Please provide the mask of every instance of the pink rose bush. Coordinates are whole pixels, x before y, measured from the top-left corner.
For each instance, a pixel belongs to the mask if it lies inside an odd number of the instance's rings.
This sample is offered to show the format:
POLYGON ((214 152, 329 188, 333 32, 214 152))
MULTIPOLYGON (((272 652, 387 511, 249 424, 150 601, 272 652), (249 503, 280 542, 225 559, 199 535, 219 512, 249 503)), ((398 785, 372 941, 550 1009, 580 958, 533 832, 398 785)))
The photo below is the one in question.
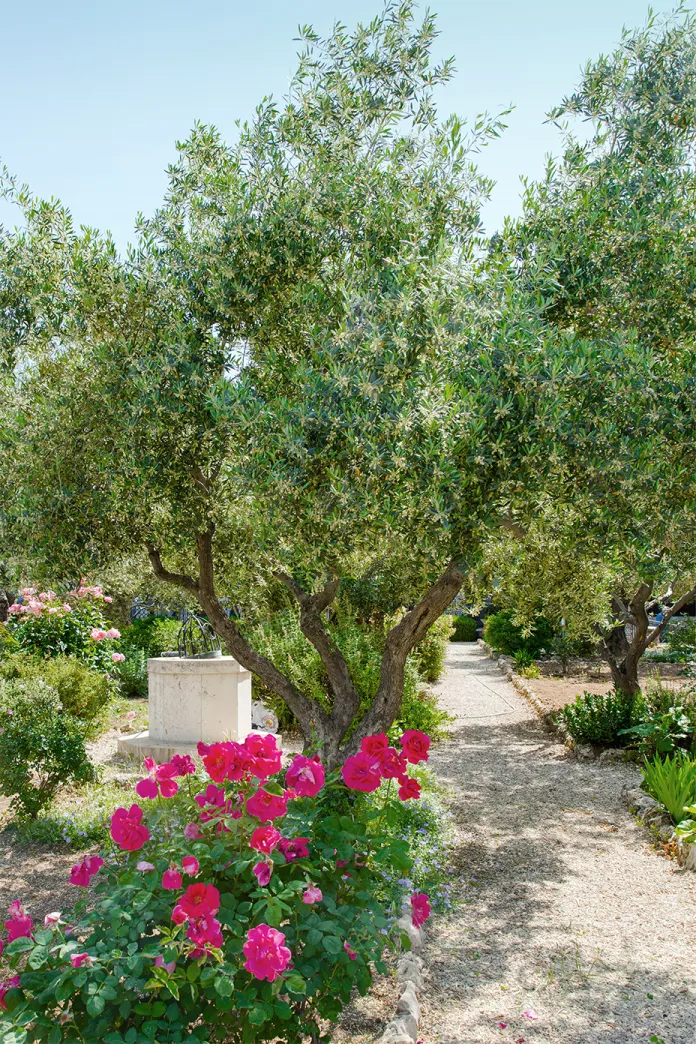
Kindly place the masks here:
POLYGON ((99 585, 89 585, 83 580, 75 589, 59 594, 52 590, 39 590, 33 586, 20 589, 15 603, 9 607, 9 629, 22 648, 29 652, 43 657, 56 655, 56 651, 74 657, 106 673, 125 660, 125 655, 117 649, 121 635, 117 628, 110 627, 104 617, 104 609, 112 600, 99 585))
MULTIPOLYGON (((88 892, 69 927, 57 913, 37 928, 18 899, 8 909, 0 985, 0 1037, 20 1027, 27 1040, 43 1040, 57 1026, 71 1039, 149 1039, 174 1044, 192 1037, 205 1042, 211 1034, 234 1042, 282 1040, 297 1043, 322 1033, 323 1022, 335 1020, 355 989, 366 993, 374 970, 384 971, 383 952, 402 938, 396 904, 385 910, 384 867, 406 879, 411 869, 407 844, 388 825, 397 822, 402 801, 418 797, 419 782, 408 775, 408 766, 427 759, 428 737, 411 731, 397 749, 385 735, 370 736, 340 770, 329 775, 318 756, 297 755, 284 765, 274 737, 253 733, 243 742, 224 741, 199 746, 202 768, 186 755, 161 764, 147 758, 134 800, 115 810, 110 821, 110 844, 100 856, 85 856, 70 872, 70 882, 88 892)), ((414 893, 411 902, 413 924, 421 925, 431 910, 427 895, 414 893)))

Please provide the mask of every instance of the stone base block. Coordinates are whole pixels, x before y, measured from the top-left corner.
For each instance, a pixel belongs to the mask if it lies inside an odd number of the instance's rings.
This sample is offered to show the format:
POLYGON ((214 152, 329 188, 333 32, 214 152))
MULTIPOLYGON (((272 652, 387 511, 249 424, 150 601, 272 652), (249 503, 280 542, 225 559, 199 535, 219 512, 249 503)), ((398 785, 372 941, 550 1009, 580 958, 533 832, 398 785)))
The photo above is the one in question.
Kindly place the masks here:
MULTIPOLYGON (((118 737, 117 752, 140 760, 149 756, 159 763, 168 762, 175 754, 196 756, 197 752, 197 744, 194 742, 165 740, 150 735, 149 731, 137 734, 118 737)), ((278 734, 266 733, 262 735, 274 735, 279 747, 282 747, 282 736, 278 734)))

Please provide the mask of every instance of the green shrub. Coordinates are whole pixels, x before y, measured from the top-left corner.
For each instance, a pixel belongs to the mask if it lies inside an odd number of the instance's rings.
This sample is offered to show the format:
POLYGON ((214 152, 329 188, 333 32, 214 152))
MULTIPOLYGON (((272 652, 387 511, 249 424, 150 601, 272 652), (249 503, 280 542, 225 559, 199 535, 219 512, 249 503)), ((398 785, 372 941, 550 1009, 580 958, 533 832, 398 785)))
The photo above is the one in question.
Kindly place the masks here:
POLYGON ((512 622, 512 611, 505 610, 486 617, 483 633, 483 639, 498 653, 506 655, 513 655, 518 651, 526 651, 534 658, 544 649, 549 648, 553 639, 553 629, 546 619, 542 617, 536 617, 531 634, 525 635, 522 627, 512 622))
POLYGON ((648 706, 644 706, 636 723, 622 732, 628 740, 637 742, 639 751, 646 756, 671 754, 679 748, 689 746, 693 735, 693 726, 682 705, 674 705, 664 710, 651 710, 648 706))
POLYGON ((687 618, 682 620, 673 620, 668 626, 666 640, 671 653, 681 660, 693 658, 696 654, 696 618, 687 618))
POLYGON ((529 665, 531 666, 519 668, 518 672, 520 676, 529 679, 536 679, 541 677, 541 669, 535 664, 529 665))
POLYGON ((459 615, 452 618, 454 630, 450 640, 453 641, 472 642, 476 640, 477 634, 477 626, 476 621, 472 616, 459 615))
POLYGON ((104 672, 92 669, 86 663, 68 656, 58 656, 45 660, 23 654, 15 654, 0 660, 0 677, 9 680, 22 680, 33 683, 42 681, 56 692, 65 711, 88 724, 97 719, 107 704, 114 691, 114 684, 104 672))
POLYGON ((121 638, 121 649, 128 658, 129 650, 136 649, 142 650, 146 659, 160 657, 164 652, 176 650, 179 632, 182 626, 180 620, 155 615, 136 620, 123 631, 121 638))
POLYGON ((61 786, 69 783, 92 781, 95 777, 94 769, 87 756, 81 724, 63 709, 57 693, 39 680, 29 681, 3 682, 0 691, 0 793, 12 799, 12 807, 19 817, 36 818, 39 812, 50 804, 61 786))
POLYGON ((678 824, 685 818, 685 808, 696 803, 696 762, 682 753, 677 753, 662 759, 657 754, 653 759, 646 762, 643 768, 644 789, 667 810, 674 822, 678 824))
POLYGON ((422 641, 413 649, 412 656, 421 677, 424 681, 431 683, 437 682, 443 673, 447 646, 450 636, 453 632, 452 625, 452 618, 448 615, 442 615, 431 627, 422 641))
POLYGON ((129 646, 125 652, 125 660, 115 665, 114 673, 118 682, 121 695, 128 698, 135 697, 148 697, 148 677, 147 658, 143 649, 136 646, 129 646))
POLYGON ((612 693, 598 695, 586 692, 578 696, 574 703, 565 707, 558 716, 576 742, 604 744, 612 746, 624 746, 628 741, 624 731, 631 726, 635 700, 614 690, 612 693))
POLYGON ((433 740, 442 739, 448 735, 450 722, 454 721, 453 716, 440 708, 436 695, 423 690, 417 685, 409 684, 405 692, 400 717, 392 728, 398 731, 404 731, 408 729, 415 729, 425 732, 430 735, 433 740))

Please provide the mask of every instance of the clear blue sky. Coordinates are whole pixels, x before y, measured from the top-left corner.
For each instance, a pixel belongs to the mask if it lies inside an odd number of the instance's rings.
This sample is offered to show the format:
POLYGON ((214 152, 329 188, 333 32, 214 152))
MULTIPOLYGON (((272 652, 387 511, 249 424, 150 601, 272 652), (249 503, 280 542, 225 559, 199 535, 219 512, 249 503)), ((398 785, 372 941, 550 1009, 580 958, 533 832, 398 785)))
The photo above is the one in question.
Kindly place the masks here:
MULTIPOLYGON (((175 141, 185 138, 195 118, 216 124, 228 138, 233 136, 235 119, 248 117, 263 94, 283 95, 295 63, 297 25, 308 21, 325 34, 337 18, 349 25, 381 11, 381 0, 117 0, 27 0, 22 4, 5 2, 0 25, 0 159, 39 195, 60 197, 80 222, 111 230, 121 246, 131 239, 136 212, 151 213, 161 200, 166 184, 165 166, 175 158, 175 141)), ((540 176, 546 152, 558 150, 556 131, 544 124, 544 113, 577 83, 580 67, 590 57, 612 48, 624 25, 642 25, 649 6, 641 0, 435 0, 429 5, 438 15, 438 57, 456 56, 457 76, 439 95, 441 111, 466 117, 515 105, 506 134, 483 152, 479 164, 498 184, 484 213, 487 229, 493 232, 505 214, 519 211, 520 175, 540 176)), ((655 11, 670 11, 677 3, 652 0, 655 11)), ((7 222, 8 210, 3 207, 0 218, 7 222)))

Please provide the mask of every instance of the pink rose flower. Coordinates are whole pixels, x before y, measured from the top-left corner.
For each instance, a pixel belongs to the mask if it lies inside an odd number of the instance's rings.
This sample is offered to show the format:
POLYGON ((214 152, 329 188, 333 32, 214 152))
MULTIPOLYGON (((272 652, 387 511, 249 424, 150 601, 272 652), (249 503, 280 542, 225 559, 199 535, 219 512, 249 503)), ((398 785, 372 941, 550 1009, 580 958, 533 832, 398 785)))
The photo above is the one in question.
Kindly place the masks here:
POLYGON ((196 876, 199 871, 199 862, 194 856, 187 856, 182 859, 182 867, 185 873, 190 876, 196 876))
POLYGON ((188 939, 197 945, 191 956, 195 959, 208 953, 211 948, 220 949, 223 944, 223 940, 220 922, 210 915, 203 914, 190 920, 186 934, 188 939))
POLYGON ((157 868, 151 863, 146 861, 139 861, 136 866, 137 871, 146 872, 153 871, 157 868))
POLYGON ((180 925, 188 920, 189 916, 178 903, 172 911, 171 919, 175 924, 180 925))
POLYGON ((64 603, 62 607, 64 611, 68 612, 72 612, 72 608, 68 603, 64 603))
POLYGON ((389 747, 389 742, 385 733, 381 733, 365 737, 362 741, 360 750, 375 759, 380 760, 389 747))
POLYGON ((246 750, 242 745, 229 741, 209 745, 202 757, 205 768, 211 778, 216 782, 220 783, 226 780, 240 781, 249 772, 249 757, 246 750))
POLYGON ((273 864, 268 861, 260 861, 253 866, 252 871, 256 877, 259 886, 263 887, 267 886, 271 878, 273 870, 273 864))
POLYGON ((203 836, 200 831, 198 825, 195 823, 188 823, 184 829, 183 833, 185 837, 189 840, 194 840, 199 838, 203 836))
POLYGON ((30 916, 26 912, 22 904, 19 900, 14 900, 8 908, 9 920, 5 922, 5 927, 7 931, 7 939, 8 943, 13 941, 18 938, 31 936, 33 928, 33 922, 30 916))
POLYGON ((287 810, 287 798, 271 794, 261 788, 247 800, 246 805, 247 813, 264 822, 269 822, 286 814, 287 810))
POLYGON ((290 963, 292 956, 290 949, 284 945, 286 936, 281 932, 265 924, 250 929, 247 933, 247 940, 244 944, 243 949, 245 959, 244 968, 257 979, 275 982, 290 963))
POLYGON ((244 748, 248 756, 252 775, 259 779, 265 779, 279 771, 281 767, 281 752, 277 745, 275 737, 271 735, 257 732, 248 735, 244 742, 244 748))
POLYGON ((120 631, 115 628, 111 628, 106 631, 106 638, 111 639, 120 639, 121 635, 120 631))
POLYGON ((324 785, 325 779, 324 769, 318 757, 311 758, 301 755, 297 755, 288 769, 286 776, 286 784, 300 797, 315 797, 324 785))
POLYGON ((113 600, 114 599, 110 596, 104 596, 103 601, 108 604, 112 604, 113 600))
POLYGON ((352 948, 347 941, 344 941, 344 947, 343 945, 344 950, 348 955, 351 960, 355 960, 357 955, 355 951, 352 948))
POLYGON ((372 756, 362 751, 348 758, 342 767, 342 776, 347 787, 363 792, 372 792, 378 789, 381 783, 380 763, 372 756))
POLYGON ((183 887, 183 883, 181 875, 178 870, 170 868, 163 873, 162 880, 162 887, 166 890, 178 890, 183 887))
POLYGON ((270 825, 268 826, 256 828, 252 833, 249 843, 251 848, 268 855, 275 849, 280 841, 282 836, 277 829, 270 825))
POLYGON ((125 655, 119 652, 115 652, 111 654, 112 662, 116 663, 125 661, 125 655))
POLYGON ((416 764, 422 761, 427 761, 430 744, 430 738, 425 734, 417 730, 406 730, 400 739, 403 753, 409 763, 416 764))
POLYGON ((171 975, 174 971, 176 967, 176 962, 173 961, 165 963, 164 959, 162 955, 158 955, 155 959, 154 964, 155 967, 163 968, 167 973, 171 975))
POLYGON ((420 797, 421 787, 418 781, 411 777, 405 775, 399 778, 399 785, 398 796, 403 801, 411 799, 417 799, 420 797))
POLYGON ((70 963, 74 969, 78 969, 83 966, 88 968, 92 966, 94 962, 92 957, 88 953, 75 954, 71 954, 70 959, 70 963))
POLYGON ((382 777, 386 779, 398 778, 398 777, 406 774, 407 766, 406 759, 393 748, 389 746, 382 756, 380 762, 380 766, 382 777))
POLYGON ((310 839, 305 837, 299 837, 291 840, 284 838, 279 842, 279 849, 284 856, 287 863, 291 863, 299 859, 309 857, 309 848, 306 846, 310 839))
POLYGON ((11 989, 20 987, 20 977, 16 975, 7 980, 0 982, 0 1010, 7 1010, 5 998, 6 993, 11 989))
POLYGON ((85 887, 89 886, 92 876, 96 875, 103 864, 103 860, 97 856, 84 858, 81 863, 77 864, 72 867, 69 880, 69 884, 85 887))
POLYGON ((143 811, 137 804, 133 804, 129 810, 122 808, 117 808, 112 817, 110 831, 112 839, 122 850, 134 852, 141 848, 150 838, 149 830, 142 822, 143 811))
POLYGON ((174 776, 184 776, 189 774, 193 774, 197 771, 195 764, 189 755, 183 755, 175 754, 168 763, 175 769, 174 776))
POLYGON ((44 922, 44 927, 52 929, 58 926, 61 922, 62 913, 58 911, 45 915, 44 922))
POLYGON ((163 798, 171 798, 178 792, 178 785, 173 778, 176 773, 174 768, 170 763, 157 764, 152 758, 146 757, 143 762, 148 773, 147 778, 138 782, 135 789, 139 796, 146 799, 154 799, 161 793, 163 798))
POLYGON ((201 883, 191 884, 179 901, 177 905, 189 918, 212 917, 218 912, 220 905, 220 893, 214 886, 201 883))
POLYGON ((97 628, 93 628, 90 633, 90 637, 95 641, 100 641, 105 639, 108 633, 103 629, 97 628))
POLYGON ((322 901, 323 895, 320 889, 315 886, 311 886, 305 890, 302 896, 302 901, 304 904, 311 905, 322 901))
POLYGON ((421 927, 430 916, 431 910, 429 898, 426 894, 420 893, 414 893, 411 898, 412 922, 415 928, 421 927))

